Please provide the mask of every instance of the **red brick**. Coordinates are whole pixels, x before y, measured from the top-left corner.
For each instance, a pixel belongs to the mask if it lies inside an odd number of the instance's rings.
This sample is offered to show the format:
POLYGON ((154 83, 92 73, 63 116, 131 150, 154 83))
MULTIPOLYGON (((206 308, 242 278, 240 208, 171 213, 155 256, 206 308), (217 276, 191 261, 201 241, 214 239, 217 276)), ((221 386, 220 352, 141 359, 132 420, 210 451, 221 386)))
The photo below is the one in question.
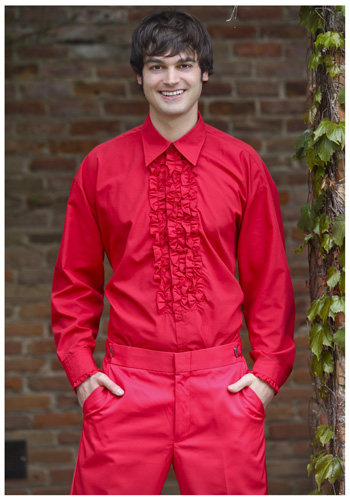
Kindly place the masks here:
POLYGON ((95 120, 93 121, 84 121, 76 122, 71 125, 71 133, 74 135, 89 135, 93 136, 100 133, 109 133, 114 135, 119 134, 121 130, 120 126, 120 122, 115 121, 99 120, 95 120))
POLYGON ((5 378, 5 388, 6 392, 9 391, 14 391, 18 392, 18 391, 22 390, 23 386, 23 378, 21 377, 10 377, 10 376, 5 378))
POLYGON ((294 440, 297 439, 310 438, 309 428, 307 422, 290 422, 286 423, 271 423, 269 430, 269 439, 288 439, 292 436, 294 440))
POLYGON ((281 56, 282 52, 282 48, 281 44, 265 43, 243 43, 239 44, 234 44, 234 52, 237 56, 244 57, 277 57, 281 56))
POLYGON ((60 134, 64 132, 66 128, 66 123, 62 123, 51 121, 41 119, 38 121, 32 119, 30 120, 21 121, 17 123, 17 130, 20 134, 37 135, 43 136, 54 135, 60 134))
POLYGON ((245 38, 250 39, 256 37, 257 33, 255 26, 251 26, 247 25, 243 26, 237 26, 235 27, 233 23, 226 23, 228 24, 209 25, 208 28, 209 34, 213 37, 219 38, 236 39, 238 38, 241 39, 245 38))
POLYGON ((280 479, 281 480, 274 479, 270 479, 272 480, 268 480, 268 489, 269 495, 291 495, 292 493, 292 486, 287 482, 289 481, 280 479))
POLYGON ((81 431, 64 431, 59 433, 58 438, 59 443, 64 444, 79 444, 81 436, 81 431))
POLYGON ((23 495, 30 495, 29 490, 13 487, 15 488, 11 488, 11 486, 7 486, 6 484, 5 495, 18 495, 16 496, 23 495))
POLYGON ((254 137, 239 135, 237 138, 244 142, 248 144, 254 149, 259 152, 262 148, 262 143, 261 139, 254 137))
POLYGON ((95 101, 81 101, 76 99, 71 101, 61 101, 50 103, 49 109, 52 116, 58 116, 62 117, 67 116, 83 116, 81 115, 91 116, 91 115, 95 116, 99 114, 99 109, 97 100, 95 101))
POLYGON ((62 58, 68 55, 69 50, 67 46, 61 45, 38 45, 30 44, 30 46, 23 46, 18 48, 17 52, 20 57, 26 59, 43 59, 62 58))
POLYGON ((50 367, 50 369, 54 372, 61 372, 65 373, 63 368, 61 364, 58 359, 54 358, 56 359, 51 360, 50 367))
POLYGON ((290 404, 271 404, 267 409, 266 413, 268 421, 275 420, 285 420, 290 419, 290 420, 294 418, 295 414, 293 406, 290 404))
POLYGON ((80 426, 82 422, 82 411, 78 412, 56 413, 50 413, 40 414, 34 415, 33 428, 58 428, 74 426, 80 426))
POLYGON ((237 94, 243 96, 255 97, 264 96, 278 96, 279 92, 279 82, 259 81, 240 81, 236 83, 237 94))
POLYGON ((5 110, 6 114, 18 114, 23 115, 27 114, 40 115, 45 113, 46 109, 44 103, 39 101, 24 101, 22 102, 7 102, 5 105, 5 110))
POLYGON ((21 429, 28 429, 32 427, 32 421, 30 416, 26 414, 18 414, 11 412, 6 412, 5 415, 5 428, 9 430, 14 429, 14 430, 21 429))
POLYGON ((215 64, 215 74, 222 76, 231 76, 235 81, 238 77, 247 76, 253 76, 253 65, 251 60, 243 61, 238 60, 231 64, 228 64, 227 61, 221 62, 215 64))
POLYGON ((290 199, 290 193, 285 191, 281 191, 277 194, 279 194, 279 200, 281 205, 285 205, 289 203, 290 199))
POLYGON ((69 495, 70 493, 70 486, 68 485, 65 487, 49 487, 49 486, 42 488, 33 489, 31 490, 31 494, 36 495, 43 495, 47 496, 58 495, 69 495))
POLYGON ((5 282, 13 282, 15 277, 15 274, 14 269, 5 269, 5 282))
POLYGON ((51 404, 51 400, 50 396, 42 395, 24 395, 22 394, 20 398, 16 395, 17 396, 6 396, 5 403, 6 411, 22 411, 36 409, 46 409, 50 408, 51 404))
POLYGON ((294 152, 294 145, 297 138, 296 136, 288 136, 284 137, 273 137, 269 138, 266 142, 267 150, 269 150, 278 153, 276 152, 290 151, 292 155, 294 152))
POLYGON ((215 18, 220 20, 227 19, 231 16, 232 10, 231 6, 218 6, 220 5, 210 6, 201 5, 199 6, 186 6, 186 12, 191 14, 198 18, 202 22, 211 21, 215 18))
POLYGON ((52 100, 52 98, 57 99, 70 97, 71 93, 71 87, 70 83, 66 82, 54 81, 53 82, 47 81, 39 81, 28 83, 20 86, 20 91, 23 98, 28 99, 38 98, 52 100))
POLYGON ((62 463, 66 464, 73 461, 73 455, 71 450, 66 449, 46 448, 44 449, 29 449, 27 455, 28 453, 28 459, 29 463, 55 464, 62 463))
POLYGON ((237 14, 237 18, 241 20, 250 19, 262 20, 267 19, 279 19, 283 17, 283 7, 274 5, 275 6, 259 6, 253 5, 255 6, 238 6, 237 14))
POLYGON ((298 101, 300 100, 272 100, 270 101, 261 101, 260 105, 262 113, 271 114, 283 114, 283 115, 291 113, 298 114, 303 114, 306 110, 306 105, 304 100, 298 101))
POLYGON ((40 370, 45 364, 45 360, 40 359, 20 358, 12 358, 10 359, 6 359, 5 363, 7 371, 26 372, 36 372, 40 370))
POLYGON ((295 335, 294 339, 296 347, 299 348, 307 348, 308 346, 308 339, 309 335, 308 332, 303 332, 305 333, 295 335))
POLYGON ((144 101, 138 102, 134 101, 113 102, 105 102, 104 107, 106 114, 125 115, 136 115, 134 114, 143 115, 147 115, 149 108, 148 103, 144 101))
POLYGON ((76 395, 71 390, 69 395, 68 393, 67 393, 63 395, 58 395, 56 398, 56 406, 61 409, 74 409, 79 408, 79 405, 77 401, 76 395))
POLYGON ((293 240, 297 241, 301 241, 300 242, 304 240, 304 236, 305 236, 303 232, 302 232, 297 228, 293 228, 292 236, 293 240))
POLYGON ((50 482, 53 483, 67 483, 71 484, 74 472, 74 468, 69 468, 71 469, 58 469, 50 470, 50 482))
MULTIPOLYGON (((38 391, 45 391, 49 392, 56 391, 67 391, 71 389, 69 382, 65 374, 60 376, 33 376, 28 378, 28 386, 31 390, 38 391)), ((75 393, 73 398, 76 398, 75 393)))
POLYGON ((128 17, 129 21, 141 21, 145 18, 144 17, 157 11, 166 10, 170 7, 165 4, 165 6, 161 7, 162 6, 152 7, 148 6, 132 7, 128 10, 128 17))
POLYGON ((310 372, 308 368, 301 368, 299 369, 295 369, 293 375, 294 381, 297 383, 308 384, 312 383, 312 378, 310 374, 310 372))
POLYGON ((266 77, 270 78, 275 77, 281 80, 286 80, 292 78, 296 78, 305 79, 306 75, 306 65, 300 63, 300 61, 292 60, 285 61, 267 60, 257 60, 257 78, 266 77))
POLYGON ((50 318, 51 316, 51 307, 49 303, 42 303, 40 304, 27 304, 22 306, 20 312, 20 316, 25 319, 40 318, 50 318))
POLYGON ((313 388, 310 384, 310 386, 297 386, 299 387, 283 386, 278 394, 275 398, 276 404, 277 402, 296 401, 309 401, 313 394, 313 388))
POLYGON ((288 132, 301 134, 305 129, 305 124, 301 118, 296 118, 288 120, 287 121, 287 130, 288 132))
POLYGON ((20 139, 12 139, 7 137, 5 141, 5 151, 7 155, 14 154, 29 154, 27 153, 35 154, 39 154, 43 152, 46 146, 44 141, 36 141, 30 140, 24 141, 20 139))
POLYGON ((27 352, 30 354, 48 354, 52 353, 52 354, 56 353, 56 347, 53 339, 43 339, 41 340, 36 342, 32 341, 28 344, 27 348, 27 352))
POLYGON ((215 118, 209 119, 211 118, 207 119, 206 118, 206 123, 211 126, 212 126, 224 132, 228 133, 229 127, 229 125, 227 121, 221 119, 215 118))
POLYGON ((74 160, 66 158, 54 157, 38 157, 33 160, 30 165, 30 169, 34 171, 59 171, 66 172, 73 171, 76 167, 76 163, 74 160))
POLYGON ((92 96, 94 97, 99 95, 104 96, 116 95, 121 96, 125 95, 125 87, 123 83, 117 82, 104 82, 98 81, 96 82, 76 82, 74 85, 74 94, 78 97, 88 97, 92 96))
POLYGON ((304 441, 297 441, 293 443, 292 450, 293 455, 305 456, 310 455, 311 455, 312 451, 312 447, 310 442, 311 441, 308 440, 304 441))
POLYGON ((226 82, 221 82, 213 81, 209 80, 203 87, 202 95, 204 96, 219 95, 226 95, 231 93, 232 91, 232 86, 230 83, 226 82))
POLYGON ((13 64, 7 63, 5 69, 5 79, 11 79, 15 78, 24 79, 34 77, 38 75, 38 66, 35 64, 13 64))
POLYGON ((42 323, 16 322, 12 323, 6 323, 6 336, 42 336, 44 332, 42 323))
POLYGON ((90 152, 93 148, 99 144, 98 141, 87 139, 66 139, 62 140, 54 140, 50 141, 50 150, 54 153, 73 153, 86 154, 90 152))
POLYGON ((306 43, 306 29, 298 23, 296 22, 292 24, 271 24, 265 25, 261 27, 261 34, 262 38, 268 37, 269 38, 304 38, 306 43))
MULTIPOLYGON (((27 475, 26 479, 21 479, 20 482, 22 486, 26 485, 30 486, 36 483, 41 483, 45 482, 46 478, 46 471, 44 470, 31 470, 29 466, 27 470, 27 475)), ((12 485, 18 485, 19 480, 17 479, 7 479, 5 484, 9 487, 12 485)))
POLYGON ((22 342, 16 341, 6 341, 5 344, 5 353, 6 355, 17 354, 21 354, 22 350, 22 342))
POLYGON ((103 78, 130 78, 134 77, 135 79, 135 74, 129 63, 120 63, 110 66, 99 66, 97 69, 97 73, 98 77, 103 78))
POLYGON ((238 121, 234 123, 234 128, 235 132, 252 133, 264 134, 269 133, 273 133, 280 132, 283 125, 283 121, 279 119, 269 118, 261 118, 251 117, 253 118, 238 121))
POLYGON ((68 61, 63 63, 59 62, 42 64, 41 69, 43 76, 66 77, 75 77, 79 74, 79 78, 90 77, 92 73, 93 69, 92 65, 87 64, 79 62, 72 62, 68 61))
POLYGON ((301 38, 300 42, 295 40, 290 44, 284 44, 284 46, 285 56, 290 59, 299 59, 304 62, 306 60, 307 56, 308 44, 305 39, 301 38))
POLYGON ((285 86, 286 90, 286 96, 295 97, 295 96, 306 97, 307 87, 307 82, 305 81, 294 81, 292 82, 287 82, 285 86))
POLYGON ((221 101, 210 103, 209 108, 210 113, 215 114, 231 115, 233 116, 243 114, 243 115, 250 114, 254 114, 255 106, 254 102, 243 102, 221 101))

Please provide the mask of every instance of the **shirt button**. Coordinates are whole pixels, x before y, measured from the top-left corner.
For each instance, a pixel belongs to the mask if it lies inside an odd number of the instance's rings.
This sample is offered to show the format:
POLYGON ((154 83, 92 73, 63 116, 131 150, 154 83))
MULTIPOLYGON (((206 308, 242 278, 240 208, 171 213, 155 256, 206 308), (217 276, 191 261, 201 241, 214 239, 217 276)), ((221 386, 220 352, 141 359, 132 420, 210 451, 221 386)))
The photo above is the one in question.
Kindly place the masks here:
POLYGON ((183 317, 182 315, 177 315, 177 320, 180 321, 184 318, 183 317))

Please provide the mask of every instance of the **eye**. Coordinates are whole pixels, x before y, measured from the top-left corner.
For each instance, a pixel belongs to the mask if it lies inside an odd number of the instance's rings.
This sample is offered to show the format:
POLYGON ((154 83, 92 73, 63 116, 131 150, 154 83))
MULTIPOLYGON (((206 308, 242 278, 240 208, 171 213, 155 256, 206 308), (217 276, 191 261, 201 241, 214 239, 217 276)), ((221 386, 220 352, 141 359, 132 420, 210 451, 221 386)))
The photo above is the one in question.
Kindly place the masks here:
POLYGON ((152 65, 151 67, 150 65, 150 70, 158 70, 162 68, 162 66, 158 65, 152 65))
POLYGON ((192 67, 192 65, 188 63, 184 63, 180 65, 180 68, 187 69, 192 67))

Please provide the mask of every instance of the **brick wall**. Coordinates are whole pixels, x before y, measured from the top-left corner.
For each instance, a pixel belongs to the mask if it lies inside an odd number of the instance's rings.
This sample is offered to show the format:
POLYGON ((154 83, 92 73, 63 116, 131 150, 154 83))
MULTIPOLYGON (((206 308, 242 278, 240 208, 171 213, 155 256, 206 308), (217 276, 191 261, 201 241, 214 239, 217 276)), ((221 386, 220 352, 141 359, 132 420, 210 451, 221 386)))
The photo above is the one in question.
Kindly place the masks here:
MULTIPOLYGON (((147 108, 128 63, 131 32, 144 15, 156 9, 151 7, 76 7, 6 6, 6 432, 7 440, 26 439, 28 448, 28 478, 24 480, 7 480, 6 487, 7 494, 67 494, 72 476, 80 434, 82 415, 56 356, 50 325, 50 292, 53 269, 59 247, 68 194, 72 178, 84 156, 96 145, 144 121, 147 108)), ((304 127, 301 117, 306 108, 306 32, 298 24, 299 7, 268 6, 264 7, 239 7, 236 25, 224 22, 231 14, 231 7, 185 7, 206 24, 213 39, 216 72, 204 89, 199 108, 207 122, 251 144, 265 160, 278 187, 285 229, 286 244, 297 306, 296 337, 297 353, 294 371, 268 411, 266 420, 267 458, 270 494, 306 494, 312 487, 306 471, 309 454, 308 407, 312 391, 308 367, 307 327, 304 320, 309 301, 307 288, 308 268, 306 252, 298 256, 293 253, 302 237, 296 226, 301 206, 307 199, 307 172, 292 160, 294 141, 304 127)), ((109 308, 105 306, 95 359, 101 364, 109 308)), ((172 470, 164 488, 165 493, 178 492, 175 476, 172 470)), ((244 336, 246 351, 249 344, 244 336)))

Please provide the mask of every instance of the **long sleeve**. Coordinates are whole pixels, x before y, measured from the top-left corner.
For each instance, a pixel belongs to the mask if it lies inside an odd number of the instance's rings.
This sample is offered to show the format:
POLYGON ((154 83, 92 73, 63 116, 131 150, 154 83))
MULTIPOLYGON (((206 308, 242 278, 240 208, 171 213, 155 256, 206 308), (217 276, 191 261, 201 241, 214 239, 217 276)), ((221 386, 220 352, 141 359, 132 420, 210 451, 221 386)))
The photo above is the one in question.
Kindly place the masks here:
POLYGON ((94 161, 87 157, 82 164, 73 181, 69 197, 62 240, 54 274, 51 299, 52 313, 52 328, 57 348, 57 355, 65 370, 73 389, 89 376, 98 371, 93 358, 96 337, 98 332, 100 317, 103 309, 104 285, 103 245, 97 221, 94 205, 94 196, 96 181, 96 170, 93 165, 94 161))
POLYGON ((237 250, 239 277, 240 284, 244 293, 243 312, 248 330, 252 350, 250 354, 254 362, 252 373, 268 383, 278 392, 280 387, 287 379, 292 369, 295 355, 294 333, 295 307, 290 273, 286 257, 283 227, 278 195, 276 187, 265 165, 260 166, 260 170, 253 180, 255 187, 248 199, 241 224, 237 250))

